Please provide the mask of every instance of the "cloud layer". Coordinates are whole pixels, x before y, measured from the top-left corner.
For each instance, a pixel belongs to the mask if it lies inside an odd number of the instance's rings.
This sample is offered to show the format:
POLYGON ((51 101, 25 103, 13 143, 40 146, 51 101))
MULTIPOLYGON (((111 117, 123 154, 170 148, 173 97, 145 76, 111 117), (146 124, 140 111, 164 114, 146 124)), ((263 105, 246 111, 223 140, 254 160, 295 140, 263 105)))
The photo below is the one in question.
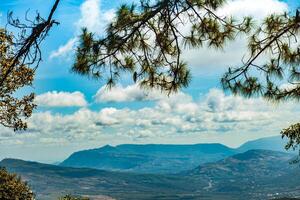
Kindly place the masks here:
POLYGON ((105 86, 104 86, 99 89, 94 97, 95 101, 99 103, 104 102, 124 102, 145 101, 153 101, 165 98, 166 94, 163 94, 163 93, 156 90, 142 90, 138 84, 133 84, 135 85, 131 85, 124 87, 122 85, 118 85, 110 89, 109 89, 105 86))
MULTIPOLYGON (((204 139, 219 140, 225 136, 232 139, 228 144, 235 145, 245 138, 262 134, 261 136, 265 136, 278 134, 280 130, 296 120, 293 116, 300 111, 296 104, 285 104, 278 107, 268 103, 261 99, 246 99, 230 95, 226 95, 220 90, 216 89, 212 89, 205 96, 198 100, 194 100, 189 94, 180 93, 171 97, 167 97, 156 100, 155 105, 138 109, 105 107, 99 110, 92 110, 88 108, 81 108, 75 112, 70 114, 65 114, 53 113, 48 111, 44 112, 35 113, 29 121, 29 131, 21 137, 12 137, 13 134, 9 130, 0 132, 0 142, 22 144, 30 140, 30 144, 38 144, 43 143, 52 144, 56 144, 55 139, 60 143, 76 143, 94 141, 99 141, 101 138, 114 137, 114 143, 122 143, 125 137, 125 141, 159 142, 165 140, 179 138, 178 143, 183 138, 187 138, 194 139, 193 142, 200 142, 204 139), (240 134, 240 138, 234 138, 236 134, 240 134)), ((84 106, 87 104, 83 97, 79 92, 69 93, 60 93, 54 92, 40 96, 38 101, 48 106, 84 106)))
MULTIPOLYGON (((57 159, 57 155, 69 148, 73 151, 79 148, 88 148, 97 147, 103 144, 138 143, 185 143, 218 142, 236 146, 245 141, 251 139, 279 134, 280 130, 292 123, 300 120, 294 116, 299 116, 299 108, 298 104, 289 103, 276 106, 259 99, 246 99, 225 94, 221 90, 213 89, 197 98, 192 98, 190 94, 181 92, 168 98, 158 91, 143 91, 136 85, 124 86, 120 85, 109 91, 104 87, 100 88, 94 96, 93 102, 87 102, 84 95, 85 91, 77 92, 62 92, 51 91, 37 96, 36 103, 43 108, 32 116, 29 120, 29 130, 23 133, 16 133, 2 127, 0 131, 0 152, 12 152, 14 148, 19 148, 16 154, 20 154, 28 148, 32 148, 30 152, 34 154, 39 150, 51 149, 46 155, 57 159), (76 107, 65 113, 59 113, 57 107, 76 107), (130 106, 136 103, 140 106, 130 106)), ((216 77, 228 66, 239 64, 241 59, 246 51, 246 45, 245 38, 239 36, 237 40, 227 45, 223 52, 205 48, 184 51, 184 58, 193 69, 194 80, 198 78, 198 71, 206 75, 208 70, 216 77)), ((101 35, 106 25, 114 17, 114 10, 104 10, 100 5, 100 0, 85 0, 79 9, 80 17, 73 22, 74 36, 68 40, 52 53, 50 58, 54 59, 59 57, 68 58, 77 42, 76 37, 79 33, 81 27, 86 27, 90 30, 101 35)), ((257 22, 269 13, 287 11, 287 4, 277 0, 231 0, 218 12, 223 15, 253 15, 257 22)), ((65 64, 70 64, 68 59, 64 59, 65 64)), ((195 97, 201 94, 193 94, 195 97)), ((55 89, 60 91, 60 87, 55 89)))
POLYGON ((42 94, 38 95, 35 99, 35 103, 40 106, 49 107, 82 107, 87 106, 87 101, 86 101, 83 93, 79 92, 75 92, 69 93, 71 92, 63 92, 51 91, 53 92, 49 92, 42 94))

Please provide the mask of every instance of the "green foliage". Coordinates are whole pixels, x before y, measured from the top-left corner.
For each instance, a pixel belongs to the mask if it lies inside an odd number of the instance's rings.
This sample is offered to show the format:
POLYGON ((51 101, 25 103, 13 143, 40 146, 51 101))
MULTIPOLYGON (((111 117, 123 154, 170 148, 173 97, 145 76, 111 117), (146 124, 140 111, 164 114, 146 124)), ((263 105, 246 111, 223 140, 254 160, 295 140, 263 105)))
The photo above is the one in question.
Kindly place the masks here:
MULTIPOLYGON (((279 15, 274 14, 267 17, 263 22, 262 26, 258 27, 254 33, 250 38, 248 43, 249 53, 248 58, 241 67, 229 68, 228 72, 224 74, 222 80, 223 88, 231 91, 235 94, 240 94, 248 97, 257 96, 261 96, 269 100, 276 102, 291 100, 300 100, 300 42, 299 44, 300 37, 299 33, 300 29, 300 17, 298 9, 295 15, 290 15, 286 13, 279 15)), ((287 137, 289 141, 286 146, 286 149, 296 149, 300 143, 300 123, 289 126, 281 132, 282 137, 287 137)))
POLYGON ((283 130, 282 131, 282 137, 286 137, 289 138, 289 141, 286 146, 286 149, 290 149, 291 148, 295 150, 298 146, 300 143, 300 123, 298 123, 293 125, 283 130))
POLYGON ((4 126, 18 130, 26 129, 27 125, 23 120, 30 117, 35 106, 33 102, 34 94, 30 94, 19 98, 15 97, 15 92, 21 88, 27 86, 31 86, 32 84, 35 71, 19 61, 15 61, 15 55, 14 50, 15 48, 13 40, 13 35, 9 34, 6 30, 0 28, 0 79, 2 82, 0 89, 0 123, 4 126), (15 67, 11 68, 12 63, 15 63, 15 67), (7 74, 8 70, 10 72, 7 74))
POLYGON ((23 176, 28 177, 36 190, 38 199, 57 199, 56 196, 66 192, 77 194, 91 194, 93 199, 109 199, 140 200, 173 199, 184 199, 195 200, 210 199, 214 200, 253 199, 262 199, 266 200, 270 198, 269 194, 273 194, 277 192, 282 196, 299 196, 299 189, 300 179, 298 178, 300 174, 299 168, 290 165, 288 161, 294 156, 286 153, 263 150, 252 150, 215 162, 204 164, 192 170, 184 171, 186 173, 150 174, 138 174, 130 172, 116 172, 99 170, 84 168, 71 168, 61 167, 23 161, 8 160, 0 163, 5 166, 14 170, 23 176), (213 183, 213 189, 208 190, 209 182, 213 183))
POLYGON ((3 200, 13 200, 11 199, 20 200, 32 200, 34 199, 34 195, 26 183, 21 180, 21 178, 14 174, 12 174, 8 173, 5 169, 1 168, 0 171, 0 199, 3 200))
POLYGON ((291 16, 286 13, 279 15, 272 14, 266 18, 261 26, 257 28, 255 32, 251 36, 248 43, 249 55, 244 65, 238 67, 230 68, 227 73, 225 73, 222 79, 222 83, 225 89, 228 89, 234 93, 243 95, 247 97, 256 96, 262 96, 268 100, 277 101, 289 100, 293 99, 300 100, 300 86, 299 82, 300 78, 300 71, 299 67, 300 61, 300 57, 299 50, 300 46, 299 39, 300 21, 297 16, 291 16))
MULTIPOLYGON (((251 18, 246 17, 239 24, 231 17, 223 18, 216 14, 216 9, 220 8, 226 1, 222 0, 160 0, 154 1, 144 0, 138 5, 122 5, 117 12, 116 19, 107 27, 105 38, 98 38, 87 30, 83 29, 76 55, 76 61, 72 69, 76 73, 93 78, 99 79, 108 74, 107 84, 112 87, 120 77, 120 73, 125 71, 131 73, 134 81, 139 83, 143 88, 157 88, 168 93, 175 92, 183 87, 187 87, 191 79, 191 75, 186 63, 182 59, 181 55, 185 48, 198 48, 204 46, 220 49, 229 41, 235 39, 236 33, 249 33, 248 52, 248 59, 244 60, 242 66, 230 67, 221 80, 224 89, 247 97, 260 96, 272 101, 281 101, 293 99, 300 100, 300 46, 299 42, 300 16, 298 9, 295 15, 285 14, 273 14, 265 18, 262 25, 257 28, 253 27, 251 18), (189 28, 188 33, 184 29, 189 28)), ((291 129, 299 128, 293 135, 288 133, 286 128, 281 134, 291 139, 286 148, 291 148, 291 144, 299 144, 300 141, 295 138, 299 137, 300 127, 296 126, 291 129)))
POLYGON ((26 14, 25 23, 18 19, 13 17, 13 12, 8 12, 7 23, 4 29, 0 27, 0 124, 15 130, 23 130, 27 128, 26 119, 32 115, 32 111, 37 106, 33 103, 34 97, 34 93, 18 98, 16 97, 15 92, 20 89, 28 86, 32 86, 32 84, 36 70, 42 59, 40 46, 41 42, 45 39, 53 25, 57 25, 59 23, 52 19, 54 13, 60 1, 61 0, 55 0, 55 1, 47 18, 42 18, 39 13, 32 19, 28 19, 26 14), (9 27, 13 28, 15 34, 14 35, 9 31, 9 27))
POLYGON ((115 19, 108 27, 104 38, 98 38, 86 29, 83 29, 80 39, 80 44, 77 49, 76 60, 72 70, 77 73, 96 79, 103 78, 103 75, 107 75, 107 85, 112 86, 119 80, 122 71, 131 73, 134 81, 139 83, 143 88, 156 88, 169 93, 178 91, 181 87, 187 87, 191 79, 191 75, 186 63, 181 56, 185 47, 197 48, 205 45, 212 48, 222 48, 227 41, 233 40, 238 32, 248 32, 252 24, 250 18, 246 18, 240 23, 236 23, 234 19, 230 18, 221 18, 216 14, 216 10, 225 3, 225 0, 166 0, 148 1, 140 1, 139 6, 134 5, 122 5, 116 13, 117 15, 115 19), (189 27, 188 33, 183 30, 189 27))
POLYGON ((299 147, 300 143, 300 123, 296 123, 287 128, 282 130, 281 132, 282 136, 282 138, 287 137, 289 140, 285 147, 287 151, 288 150, 291 149, 295 150, 299 150, 299 155, 296 159, 292 160, 292 163, 299 163, 300 161, 300 151, 299 147))

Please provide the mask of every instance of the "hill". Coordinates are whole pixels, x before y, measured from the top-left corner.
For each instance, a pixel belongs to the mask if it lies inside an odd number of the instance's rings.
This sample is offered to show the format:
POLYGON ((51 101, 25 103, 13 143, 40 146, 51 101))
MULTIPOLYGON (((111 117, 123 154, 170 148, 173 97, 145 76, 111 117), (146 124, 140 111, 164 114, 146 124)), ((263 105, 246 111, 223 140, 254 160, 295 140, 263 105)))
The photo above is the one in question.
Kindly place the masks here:
POLYGON ((271 150, 276 151, 287 152, 284 148, 287 141, 278 136, 272 137, 264 138, 247 142, 236 149, 233 149, 221 144, 206 144, 184 145, 165 145, 161 144, 137 145, 128 144, 115 146, 115 147, 107 145, 100 148, 81 151, 74 153, 61 163, 60 166, 71 167, 83 167, 113 171, 121 171, 126 172, 163 174, 178 173, 182 171, 190 170, 205 163, 214 162, 232 155, 245 152, 254 149, 271 150))
POLYGON ((235 154, 235 150, 220 144, 207 144, 185 145, 133 145, 127 144, 129 145, 121 145, 114 147, 108 145, 101 148, 81 151, 73 153, 72 155, 60 164, 61 166, 74 167, 84 167, 107 170, 114 171, 120 171, 144 173, 178 173, 178 172, 192 169, 203 163, 216 161, 229 156, 235 154))
POLYGON ((76 168, 48 165, 11 159, 7 159, 0 162, 0 166, 4 166, 10 170, 19 174, 28 181, 34 190, 38 195, 38 199, 54 199, 53 197, 68 193, 83 195, 97 196, 102 195, 109 196, 116 199, 139 199, 143 200, 148 199, 210 199, 218 200, 256 199, 271 199, 283 197, 300 197, 300 179, 296 178, 300 176, 300 170, 298 166, 289 164, 289 160, 293 158, 293 155, 285 153, 263 150, 252 150, 244 153, 234 155, 216 162, 204 164, 192 170, 187 171, 183 173, 170 175, 154 174, 139 174, 124 172, 110 172, 101 170, 82 168, 76 168))
POLYGON ((275 137, 270 137, 258 139, 257 140, 249 141, 245 143, 238 148, 237 147, 237 151, 242 152, 243 152, 254 149, 262 149, 266 150, 279 151, 286 152, 285 147, 286 143, 287 145, 287 140, 286 138, 282 139, 281 136, 273 136, 275 137))
POLYGON ((187 191, 194 191, 196 184, 192 184, 192 180, 179 176, 169 176, 125 173, 117 172, 112 172, 100 170, 84 168, 76 168, 64 167, 12 159, 5 159, 0 162, 0 166, 7 168, 11 172, 21 175, 23 179, 27 181, 37 195, 37 199, 48 200, 52 200, 58 197, 66 194, 85 195, 92 197, 102 195, 120 199, 156 199, 165 196, 171 196, 177 199, 177 195, 183 195, 187 191), (189 184, 186 183, 187 180, 189 184))
POLYGON ((198 178, 198 180, 209 179, 210 181, 207 190, 214 193, 230 193, 235 196, 241 193, 249 198, 260 199, 266 199, 266 197, 271 197, 293 195, 297 195, 293 192, 299 193, 298 189, 299 189, 300 180, 294 180, 294 177, 300 177, 300 170, 299 166, 290 164, 290 162, 294 157, 294 155, 281 152, 277 152, 266 150, 249 150, 249 151, 232 156, 217 162, 205 164, 187 173, 190 177, 198 178))

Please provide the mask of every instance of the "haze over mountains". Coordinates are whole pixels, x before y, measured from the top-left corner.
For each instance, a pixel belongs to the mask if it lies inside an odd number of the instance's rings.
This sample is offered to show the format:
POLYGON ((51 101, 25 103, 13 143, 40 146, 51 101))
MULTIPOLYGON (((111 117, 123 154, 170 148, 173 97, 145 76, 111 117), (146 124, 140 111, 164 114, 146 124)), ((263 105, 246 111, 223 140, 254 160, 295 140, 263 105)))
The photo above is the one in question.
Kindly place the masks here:
POLYGON ((68 167, 83 167, 113 171, 121 171, 143 173, 177 173, 183 171, 192 169, 204 163, 217 161, 232 155, 254 149, 261 149, 277 151, 285 151, 284 146, 287 142, 279 137, 272 137, 268 138, 264 138, 248 142, 235 149, 230 148, 221 144, 206 144, 184 145, 123 145, 119 145, 115 147, 109 145, 96 149, 86 150, 73 153, 70 157, 63 161, 60 165, 68 167))
POLYGON ((259 199, 272 199, 282 197, 300 197, 300 179, 294 177, 300 176, 300 169, 298 165, 293 165, 289 162, 295 158, 295 154, 284 152, 285 141, 278 138, 265 138, 248 142, 236 149, 229 148, 220 144, 172 145, 120 145, 115 147, 107 146, 97 149, 76 152, 58 166, 12 159, 5 159, 0 162, 0 166, 5 167, 10 171, 20 175, 26 180, 37 195, 37 199, 46 200, 54 199, 65 194, 73 194, 87 196, 91 199, 129 199, 133 200, 158 199, 212 199, 216 200, 259 199))
POLYGON ((196 145, 120 145, 115 147, 107 146, 97 149, 87 150, 74 153, 67 159, 60 164, 61 166, 78 167, 85 167, 99 169, 118 171, 127 171, 143 173, 176 173, 194 168, 200 164, 215 161, 231 155, 235 154, 235 150, 229 148, 220 144, 198 144, 196 145))
POLYGON ((252 150, 229 157, 216 162, 203 164, 192 170, 173 175, 153 174, 140 174, 124 172, 117 172, 107 171, 85 168, 75 168, 50 165, 11 159, 6 159, 0 162, 0 166, 4 166, 9 170, 17 173, 27 180, 37 195, 37 199, 49 200, 68 193, 88 196, 92 199, 96 199, 101 196, 108 196, 114 199, 191 199, 237 200, 238 199, 272 199, 275 197, 300 196, 300 179, 294 177, 300 176, 300 170, 298 166, 289 164, 294 155, 266 150, 252 150))

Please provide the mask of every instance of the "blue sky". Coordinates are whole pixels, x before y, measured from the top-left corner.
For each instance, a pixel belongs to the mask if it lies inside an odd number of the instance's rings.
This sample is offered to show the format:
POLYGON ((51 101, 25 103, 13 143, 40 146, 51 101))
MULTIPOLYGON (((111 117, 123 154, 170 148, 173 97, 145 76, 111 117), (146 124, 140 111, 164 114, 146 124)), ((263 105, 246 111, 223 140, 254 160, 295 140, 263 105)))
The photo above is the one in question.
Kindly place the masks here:
MULTIPOLYGON (((107 23, 113 18, 115 9, 122 3, 129 2, 129 0, 63 0, 54 16, 61 24, 53 28, 42 46, 43 60, 37 72, 33 88, 21 92, 22 94, 33 90, 37 95, 36 101, 39 106, 30 120, 28 131, 17 134, 0 126, 0 158, 11 157, 48 162, 61 161, 73 151, 88 148, 93 148, 108 144, 114 145, 124 143, 189 143, 218 142, 235 147, 248 140, 267 136, 278 135, 281 129, 298 120, 294 117, 299 113, 299 106, 295 103, 273 105, 260 99, 245 99, 226 94, 220 89, 219 79, 228 66, 239 64, 242 57, 246 51, 245 46, 245 38, 241 37, 231 43, 222 51, 211 50, 206 48, 194 50, 185 50, 184 57, 192 70, 193 78, 189 87, 168 98, 157 91, 143 91, 131 81, 128 74, 124 74, 119 85, 111 91, 107 91, 101 81, 88 80, 70 72, 72 61, 73 50, 76 44, 76 37, 83 26, 101 35, 107 23)), ((280 1, 276 0, 234 0, 227 3, 219 12, 223 14, 240 16, 252 15, 258 23, 265 15, 287 11, 293 12, 297 6, 297 0, 280 1)), ((35 0, 2 0, 0 4, 0 25, 5 25, 7 12, 13 10, 16 16, 22 17, 29 8, 33 15, 37 9, 42 15, 46 16, 53 1, 35 0)))

